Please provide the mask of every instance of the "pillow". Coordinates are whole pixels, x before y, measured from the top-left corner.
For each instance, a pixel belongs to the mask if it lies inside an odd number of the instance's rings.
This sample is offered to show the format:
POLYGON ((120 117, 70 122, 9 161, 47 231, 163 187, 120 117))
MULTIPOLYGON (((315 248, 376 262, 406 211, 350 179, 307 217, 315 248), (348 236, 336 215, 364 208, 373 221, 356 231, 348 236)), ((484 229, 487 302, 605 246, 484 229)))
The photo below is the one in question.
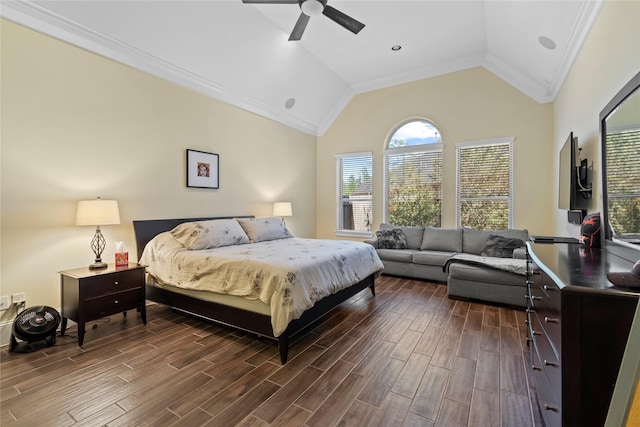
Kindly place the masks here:
POLYGON ((276 217, 265 217, 263 218, 253 218, 249 219, 241 218, 236 218, 237 221, 247 234, 251 243, 257 243, 255 242, 292 238, 293 236, 287 228, 283 220, 276 217))
POLYGON ((221 219, 217 220, 213 220, 190 222, 183 223, 175 227, 170 233, 177 240, 185 247, 190 250, 200 250, 232 245, 245 244, 249 244, 249 239, 244 231, 234 219, 221 219))
POLYGON ((412 249, 419 250, 423 239, 424 227, 420 226, 399 226, 391 224, 386 223, 382 223, 380 226, 380 230, 387 230, 398 229, 402 231, 406 239, 408 249, 412 249))
POLYGON ((384 230, 380 230, 375 232, 378 243, 378 248, 385 249, 407 249, 407 241, 405 235, 401 229, 386 229, 384 230))
POLYGON ((462 252, 462 229, 446 229, 434 227, 425 227, 424 231, 424 235, 420 249, 423 250, 441 251, 456 252, 462 252))
POLYGON ((505 237, 493 234, 490 234, 483 250, 480 255, 482 256, 509 258, 513 257, 514 249, 524 246, 525 243, 521 239, 505 237))

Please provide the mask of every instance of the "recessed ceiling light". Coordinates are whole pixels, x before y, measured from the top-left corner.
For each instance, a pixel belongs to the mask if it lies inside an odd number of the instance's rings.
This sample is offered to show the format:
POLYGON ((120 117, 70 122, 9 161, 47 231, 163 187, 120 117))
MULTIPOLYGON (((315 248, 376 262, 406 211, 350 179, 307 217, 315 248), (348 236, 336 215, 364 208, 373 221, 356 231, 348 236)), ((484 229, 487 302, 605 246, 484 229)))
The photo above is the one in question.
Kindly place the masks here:
POLYGON ((287 109, 292 109, 296 102, 295 98, 289 98, 285 103, 285 108, 287 109))
POLYGON ((556 48, 556 44, 551 38, 544 36, 538 36, 538 41, 541 45, 547 49, 552 50, 556 48))
POLYGON ((392 52, 393 51, 397 51, 401 50, 402 46, 398 45, 395 45, 391 47, 392 52))

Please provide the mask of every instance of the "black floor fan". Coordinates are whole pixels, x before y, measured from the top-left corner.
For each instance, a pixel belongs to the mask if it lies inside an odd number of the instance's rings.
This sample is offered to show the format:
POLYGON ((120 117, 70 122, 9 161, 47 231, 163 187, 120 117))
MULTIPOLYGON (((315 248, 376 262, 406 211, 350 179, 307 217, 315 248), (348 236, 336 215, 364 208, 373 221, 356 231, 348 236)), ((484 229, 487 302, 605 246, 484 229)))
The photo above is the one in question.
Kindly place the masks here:
POLYGON ((12 332, 9 349, 9 352, 26 353, 55 344, 57 328, 61 320, 60 314, 53 308, 46 306, 35 306, 26 309, 16 316, 12 328, 12 332), (23 341, 18 343, 17 338, 23 341))

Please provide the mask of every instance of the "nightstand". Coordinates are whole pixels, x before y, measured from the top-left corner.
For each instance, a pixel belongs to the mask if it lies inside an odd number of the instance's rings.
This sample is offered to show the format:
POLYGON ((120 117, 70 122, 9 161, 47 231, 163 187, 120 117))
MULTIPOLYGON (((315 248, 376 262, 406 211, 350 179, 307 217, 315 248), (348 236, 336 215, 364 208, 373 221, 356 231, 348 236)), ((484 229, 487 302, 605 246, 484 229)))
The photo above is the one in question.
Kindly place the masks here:
POLYGON ((103 317, 109 316, 121 312, 125 315, 127 310, 136 309, 140 311, 142 321, 146 325, 145 288, 145 266, 133 263, 126 266, 117 266, 110 264, 104 269, 94 270, 87 267, 61 271, 61 305, 62 309, 61 334, 65 333, 68 318, 78 324, 78 345, 82 347, 85 333, 85 323, 103 317))

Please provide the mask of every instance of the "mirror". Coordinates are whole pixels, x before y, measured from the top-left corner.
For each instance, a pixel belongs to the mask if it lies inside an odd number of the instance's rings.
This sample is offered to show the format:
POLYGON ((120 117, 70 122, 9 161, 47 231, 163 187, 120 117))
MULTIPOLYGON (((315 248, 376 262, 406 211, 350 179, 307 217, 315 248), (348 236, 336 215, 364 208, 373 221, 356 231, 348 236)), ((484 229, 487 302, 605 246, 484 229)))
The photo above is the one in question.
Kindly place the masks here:
MULTIPOLYGON (((610 101, 600 114, 600 127, 602 150, 602 193, 603 197, 602 218, 602 236, 605 242, 640 251, 640 72, 610 101)), ((633 262, 639 256, 635 252, 631 257, 633 262)))

